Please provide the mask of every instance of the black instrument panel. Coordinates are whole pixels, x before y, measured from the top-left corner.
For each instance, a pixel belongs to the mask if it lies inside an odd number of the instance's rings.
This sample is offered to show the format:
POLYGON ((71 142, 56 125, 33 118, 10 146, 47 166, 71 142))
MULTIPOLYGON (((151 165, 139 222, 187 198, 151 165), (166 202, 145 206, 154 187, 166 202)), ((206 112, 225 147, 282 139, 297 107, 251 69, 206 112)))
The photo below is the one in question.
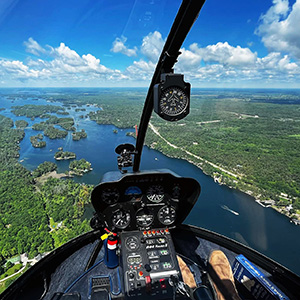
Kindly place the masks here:
POLYGON ((159 228, 173 226, 183 221, 189 213, 193 206, 197 200, 200 193, 200 186, 195 179, 179 177, 174 174, 163 172, 142 172, 137 174, 126 174, 116 180, 110 180, 114 177, 110 173, 110 178, 109 182, 103 182, 96 186, 92 193, 92 203, 100 220, 105 227, 112 231, 135 230, 147 230, 153 228, 159 228))

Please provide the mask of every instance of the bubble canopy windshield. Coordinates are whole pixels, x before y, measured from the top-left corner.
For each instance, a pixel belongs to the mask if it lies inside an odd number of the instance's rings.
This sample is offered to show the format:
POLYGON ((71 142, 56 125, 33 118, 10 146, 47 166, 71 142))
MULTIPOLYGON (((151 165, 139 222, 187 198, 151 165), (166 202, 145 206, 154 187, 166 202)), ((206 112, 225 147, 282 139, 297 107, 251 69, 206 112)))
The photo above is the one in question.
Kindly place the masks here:
MULTIPOLYGON (((59 247, 79 234, 90 230, 89 223, 92 213, 89 194, 106 171, 117 170, 117 160, 113 148, 122 143, 135 144, 135 125, 139 126, 143 105, 154 70, 181 2, 167 1, 26 1, 3 0, 0 5, 0 125, 3 147, 1 151, 1 202, 0 251, 1 264, 26 252, 30 259, 59 247), (70 181, 57 178, 71 177, 70 181)), ((175 73, 184 74, 184 79, 192 85, 190 115, 177 123, 168 123, 153 114, 150 120, 141 161, 141 170, 167 168, 182 176, 195 178, 201 185, 201 195, 185 222, 217 232, 253 248, 300 274, 299 254, 300 184, 300 117, 299 86, 300 88, 299 35, 295 22, 299 20, 299 1, 250 1, 246 2, 207 0, 198 18, 180 50, 181 54, 175 66, 175 73)), ((130 191, 135 198, 140 194, 139 187, 132 186, 130 191)), ((109 191, 109 197, 116 197, 116 191, 109 191)))

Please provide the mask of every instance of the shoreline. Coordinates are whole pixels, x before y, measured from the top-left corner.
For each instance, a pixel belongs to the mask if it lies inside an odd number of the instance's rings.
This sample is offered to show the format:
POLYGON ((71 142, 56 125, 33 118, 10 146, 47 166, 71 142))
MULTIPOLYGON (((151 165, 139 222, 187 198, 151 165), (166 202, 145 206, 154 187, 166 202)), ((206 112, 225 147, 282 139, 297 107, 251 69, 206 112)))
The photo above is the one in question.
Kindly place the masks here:
POLYGON ((65 158, 64 156, 64 158, 58 157, 60 158, 55 158, 55 157, 54 155, 54 159, 58 161, 64 160, 75 159, 76 159, 76 156, 69 157, 65 158))
POLYGON ((71 178, 75 177, 70 174, 61 173, 57 173, 56 169, 55 171, 49 172, 45 174, 44 174, 41 176, 36 178, 36 182, 40 183, 44 183, 47 179, 51 177, 52 178, 62 179, 63 178, 71 178))
POLYGON ((188 151, 170 143, 168 140, 161 136, 157 129, 149 122, 149 128, 158 136, 171 147, 180 150, 193 157, 201 161, 203 163, 197 163, 191 159, 180 157, 173 156, 164 152, 154 148, 147 144, 145 144, 148 148, 154 150, 158 151, 164 155, 171 158, 181 159, 186 161, 194 165, 202 171, 206 175, 212 178, 214 182, 220 185, 224 185, 230 189, 234 189, 243 193, 251 197, 254 201, 260 205, 265 208, 271 208, 288 218, 290 221, 296 225, 300 225, 300 216, 296 216, 296 218, 293 218, 284 212, 283 213, 282 209, 275 204, 269 205, 264 204, 262 200, 253 196, 253 192, 248 190, 239 189, 223 182, 217 178, 213 176, 204 171, 202 164, 205 163, 212 166, 216 169, 229 175, 233 176, 237 179, 239 176, 242 177, 241 175, 234 174, 231 172, 226 170, 222 167, 217 166, 217 165, 202 158, 188 151))
POLYGON ((282 215, 288 218, 290 222, 294 223, 296 225, 300 225, 300 218, 298 219, 292 219, 291 217, 284 213, 278 208, 271 205, 267 205, 263 204, 261 200, 257 198, 255 198, 252 194, 247 191, 241 190, 227 184, 223 182, 216 182, 214 179, 214 177, 205 172, 202 168, 201 165, 191 160, 183 158, 173 156, 165 153, 159 150, 152 148, 148 145, 146 145, 149 149, 157 151, 170 158, 173 158, 187 161, 187 162, 192 164, 196 166, 199 169, 207 176, 208 176, 213 179, 216 184, 223 185, 231 189, 235 189, 235 190, 243 193, 249 196, 258 204, 264 208, 271 208, 273 209, 282 215))

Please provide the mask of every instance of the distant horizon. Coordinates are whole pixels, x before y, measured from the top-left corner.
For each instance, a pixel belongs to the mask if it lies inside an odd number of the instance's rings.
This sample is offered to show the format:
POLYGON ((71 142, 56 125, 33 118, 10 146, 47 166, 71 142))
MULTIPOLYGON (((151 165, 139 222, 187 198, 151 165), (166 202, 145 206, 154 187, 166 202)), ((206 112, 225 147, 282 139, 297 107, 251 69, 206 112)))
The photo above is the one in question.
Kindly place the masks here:
MULTIPOLYGON (((54 87, 25 87, 19 86, 21 87, 0 87, 0 90, 7 89, 149 89, 149 85, 148 87, 144 86, 139 87, 139 86, 126 87, 124 86, 118 86, 110 87, 112 86, 102 87, 58 87, 60 86, 54 87)), ((300 86, 299 88, 287 87, 288 88, 282 87, 278 88, 274 87, 226 87, 193 87, 192 85, 191 89, 208 90, 214 89, 215 90, 299 90, 300 92, 300 86)))

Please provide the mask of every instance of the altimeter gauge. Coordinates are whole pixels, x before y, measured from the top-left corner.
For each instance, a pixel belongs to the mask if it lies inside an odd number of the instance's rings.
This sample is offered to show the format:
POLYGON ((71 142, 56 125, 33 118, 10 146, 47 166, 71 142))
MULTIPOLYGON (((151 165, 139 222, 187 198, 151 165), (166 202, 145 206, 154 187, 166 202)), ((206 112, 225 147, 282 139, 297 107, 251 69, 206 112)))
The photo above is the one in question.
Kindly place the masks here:
POLYGON ((183 81, 183 75, 179 74, 161 74, 161 83, 154 85, 154 109, 157 114, 164 119, 170 121, 177 121, 185 117, 189 114, 190 100, 190 84, 183 81))

